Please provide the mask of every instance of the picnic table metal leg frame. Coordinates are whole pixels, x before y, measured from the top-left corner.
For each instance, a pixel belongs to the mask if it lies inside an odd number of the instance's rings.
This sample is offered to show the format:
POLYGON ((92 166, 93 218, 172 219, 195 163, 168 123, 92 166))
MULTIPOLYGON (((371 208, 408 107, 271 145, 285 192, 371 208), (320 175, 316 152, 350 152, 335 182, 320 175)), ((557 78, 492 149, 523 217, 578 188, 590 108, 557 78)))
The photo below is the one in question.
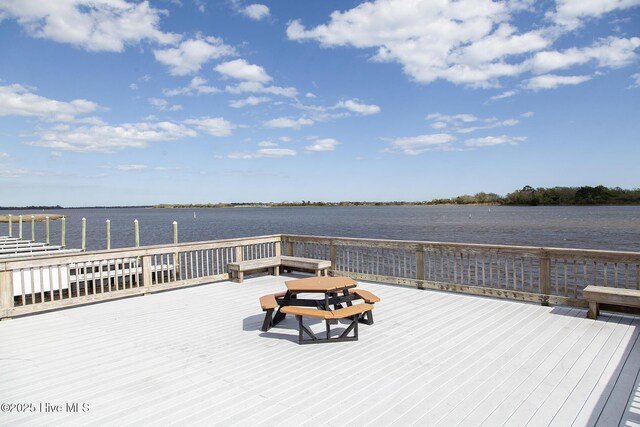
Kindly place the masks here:
POLYGON ((359 315, 357 315, 347 317, 351 322, 349 326, 345 329, 339 337, 331 338, 330 323, 329 321, 325 321, 327 337, 323 339, 319 338, 308 328, 303 324, 303 316, 296 315, 299 326, 299 332, 298 336, 299 340, 299 344, 307 344, 320 343, 333 342, 358 341, 358 321, 359 315), (304 334, 308 335, 309 339, 304 339, 304 334), (352 332, 353 330, 353 336, 347 336, 352 332))

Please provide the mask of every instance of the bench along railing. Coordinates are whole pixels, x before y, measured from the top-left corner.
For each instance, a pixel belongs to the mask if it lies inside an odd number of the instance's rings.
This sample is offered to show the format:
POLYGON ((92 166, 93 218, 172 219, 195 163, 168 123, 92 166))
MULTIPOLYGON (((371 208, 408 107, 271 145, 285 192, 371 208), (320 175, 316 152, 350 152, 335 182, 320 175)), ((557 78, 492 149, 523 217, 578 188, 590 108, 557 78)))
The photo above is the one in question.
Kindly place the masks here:
POLYGON ((291 235, 283 235, 283 252, 289 255, 331 260, 333 275, 346 275, 358 279, 483 295, 539 302, 543 304, 559 304, 586 307, 587 303, 581 293, 585 286, 592 285, 633 289, 640 289, 640 252, 629 252, 495 245, 382 240, 291 235))
POLYGON ((4 261, 0 260, 0 318, 105 300, 228 279, 227 263, 232 262, 280 255, 280 235, 259 237, 131 248, 103 251, 41 256, 4 261))

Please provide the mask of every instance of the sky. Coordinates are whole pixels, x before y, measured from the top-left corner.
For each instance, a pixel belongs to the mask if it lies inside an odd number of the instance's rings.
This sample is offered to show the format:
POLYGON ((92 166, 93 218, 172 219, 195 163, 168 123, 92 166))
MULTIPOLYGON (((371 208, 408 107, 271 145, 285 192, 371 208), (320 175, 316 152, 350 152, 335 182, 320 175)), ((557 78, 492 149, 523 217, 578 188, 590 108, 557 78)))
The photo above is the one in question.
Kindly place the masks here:
POLYGON ((89 206, 188 203, 311 201, 418 201, 483 192, 505 194, 528 185, 535 187, 598 185, 638 189, 640 180, 640 0, 509 0, 380 0, 365 2, 342 0, 213 1, 195 0, 0 0, 0 206, 48 205, 89 206))

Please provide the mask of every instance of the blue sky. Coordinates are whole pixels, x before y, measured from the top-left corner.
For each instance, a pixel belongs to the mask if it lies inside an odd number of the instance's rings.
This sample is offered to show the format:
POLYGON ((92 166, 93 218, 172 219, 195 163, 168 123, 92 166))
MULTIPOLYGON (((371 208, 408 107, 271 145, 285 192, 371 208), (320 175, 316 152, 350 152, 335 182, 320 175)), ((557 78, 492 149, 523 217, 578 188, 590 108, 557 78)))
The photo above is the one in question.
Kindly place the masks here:
POLYGON ((122 0, 0 0, 0 205, 60 204, 70 206, 264 201, 421 200, 487 191, 503 194, 524 186, 602 185, 639 188, 640 82, 640 0, 474 1, 467 0, 305 1, 172 0, 141 2, 122 0))

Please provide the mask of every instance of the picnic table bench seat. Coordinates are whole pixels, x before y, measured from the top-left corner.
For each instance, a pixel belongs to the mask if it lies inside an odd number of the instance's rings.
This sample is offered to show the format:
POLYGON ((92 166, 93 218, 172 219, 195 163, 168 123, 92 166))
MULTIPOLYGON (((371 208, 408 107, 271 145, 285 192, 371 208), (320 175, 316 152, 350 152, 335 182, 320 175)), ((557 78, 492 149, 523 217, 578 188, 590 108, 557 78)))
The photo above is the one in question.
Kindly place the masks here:
POLYGON ((285 306, 280 309, 281 313, 296 315, 299 325, 299 344, 330 342, 355 341, 358 340, 358 319, 361 314, 373 310, 374 306, 366 303, 358 304, 334 310, 321 310, 307 307, 295 306, 285 306), (304 317, 318 318, 325 321, 326 329, 326 338, 318 338, 310 329, 305 326, 303 321, 304 317), (331 338, 330 320, 349 319, 350 323, 340 336, 331 338), (305 333, 309 338, 305 340, 304 335, 305 333), (349 335, 353 330, 353 336, 349 335))
POLYGON ((331 261, 299 257, 285 256, 273 257, 242 261, 232 262, 228 263, 228 270, 231 280, 239 283, 243 282, 245 274, 267 271, 270 274, 278 276, 281 268, 292 270, 315 273, 316 276, 327 276, 328 271, 331 266, 331 261))
MULTIPOLYGON (((373 305, 374 304, 381 301, 379 297, 367 290, 359 288, 352 288, 347 291, 356 296, 356 298, 362 299, 365 303, 373 305)), ((368 311, 360 314, 360 322, 370 325, 374 323, 372 311, 368 311)))
POLYGON ((600 304, 604 304, 629 307, 640 308, 640 290, 632 289, 626 289, 589 285, 584 288, 583 293, 584 298, 589 302, 589 309, 587 314, 588 318, 596 319, 600 311, 600 304))

